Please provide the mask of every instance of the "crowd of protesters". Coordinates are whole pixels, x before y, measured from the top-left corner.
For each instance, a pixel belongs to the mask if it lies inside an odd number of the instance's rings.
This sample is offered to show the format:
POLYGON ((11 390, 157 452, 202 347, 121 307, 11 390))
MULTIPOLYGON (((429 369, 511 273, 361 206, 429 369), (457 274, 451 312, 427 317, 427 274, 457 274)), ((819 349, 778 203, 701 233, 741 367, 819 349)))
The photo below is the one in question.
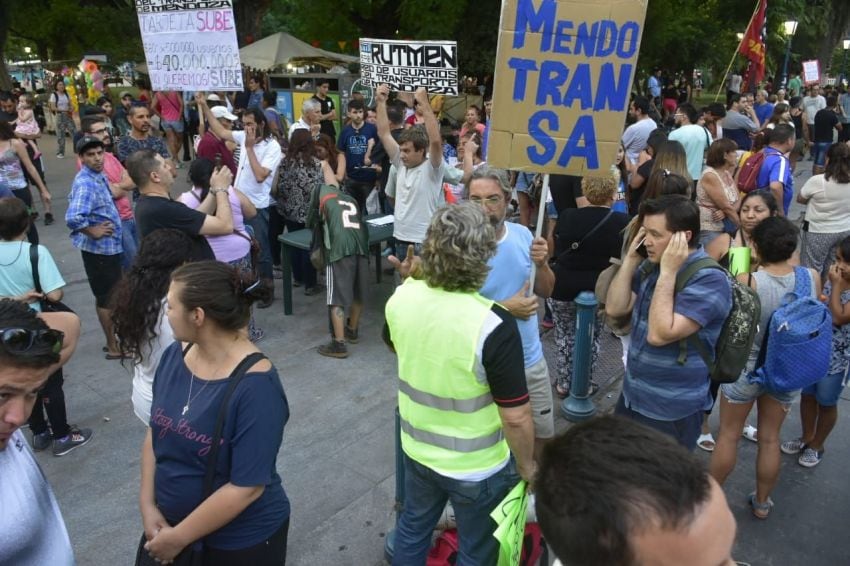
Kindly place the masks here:
MULTIPOLYGON (((496 563, 491 510, 522 479, 539 486, 538 511, 544 533, 564 560, 579 548, 602 564, 626 550, 584 548, 594 535, 561 516, 558 505, 578 505, 589 514, 604 511, 557 487, 557 474, 568 476, 575 491, 597 468, 565 465, 599 442, 613 450, 606 463, 627 457, 631 441, 676 458, 676 484, 647 486, 648 512, 671 518, 664 508, 683 483, 699 484, 685 504, 713 513, 725 536, 713 563, 729 561, 734 531, 721 485, 734 470, 740 437, 759 443, 756 482, 748 502, 755 517, 766 519, 773 509, 781 453, 793 454, 801 466, 816 467, 835 423, 850 356, 850 211, 843 191, 850 189, 850 97, 843 86, 822 96, 819 86, 747 92, 730 76, 726 103, 697 108, 703 76, 666 78, 656 69, 645 83, 647 96, 633 95, 616 162, 602 177, 549 176, 550 199, 541 202, 542 175, 496 169, 486 163, 492 101, 469 106, 455 132, 439 119, 442 98, 377 89, 373 108, 355 96, 338 110, 323 78, 289 125, 260 76, 250 76, 244 94, 126 91, 76 115, 59 80, 50 107, 62 158, 68 136, 78 161, 64 219, 74 247, 79 250, 104 338, 103 355, 133 368, 132 408, 147 428, 141 454, 141 535, 135 563, 285 564, 290 503, 275 466, 290 408, 275 366, 257 347, 266 333, 254 323, 253 308, 268 308, 281 277, 279 234, 313 230, 311 250, 292 253, 292 285, 310 295, 325 292, 331 339, 316 350, 322 357, 345 358, 353 353, 368 290, 369 215, 393 214, 393 237, 384 254, 397 272, 395 292, 386 305, 383 339, 398 357, 399 403, 406 497, 398 526, 393 564, 421 564, 446 501, 455 508, 461 553, 475 564, 496 563), (833 330, 828 372, 803 389, 775 390, 755 377, 768 356, 766 330, 788 293, 801 289, 830 314, 833 330), (621 339, 624 376, 613 416, 556 437, 553 400, 572 394, 578 294, 594 291, 601 304, 593 324, 591 377, 599 372, 600 336, 609 329, 621 339), (760 328, 740 375, 720 386, 706 352, 720 352, 728 321, 739 301, 737 284, 748 288, 760 305, 760 328), (782 422, 799 397, 802 432, 782 434, 782 422), (793 170, 809 152, 814 175, 795 189, 793 170), (540 335, 553 327, 557 355, 550 373, 540 335), (172 195, 177 172, 187 161, 191 190, 172 195), (758 155, 754 186, 742 191, 741 176, 758 155), (801 226, 787 218, 793 199, 807 207, 801 226), (708 474, 689 453, 698 448, 712 453, 708 474), (716 440, 707 417, 720 413, 716 440), (533 226, 541 206, 547 226, 533 226)), ((10 389, 0 407, 0 476, 32 478, 32 450, 63 456, 93 440, 94 430, 67 424, 61 367, 75 349, 80 320, 61 302, 64 279, 38 234, 30 183, 39 189, 46 225, 54 221, 29 97, 0 92, 0 329, 1 389, 10 389), (32 433, 28 440, 17 429, 27 421, 32 433)), ((54 496, 43 479, 33 485, 44 508, 22 510, 51 535, 38 543, 16 545, 0 535, 0 562, 73 564, 72 550, 54 496)), ((636 489, 627 476, 653 472, 632 462, 634 469, 610 470, 611 497, 636 489)), ((625 519, 608 514, 598 518, 634 530, 640 511, 632 510, 625 519)), ((676 532, 678 517, 658 530, 676 532)), ((591 379, 588 395, 596 395, 599 379, 591 379)))

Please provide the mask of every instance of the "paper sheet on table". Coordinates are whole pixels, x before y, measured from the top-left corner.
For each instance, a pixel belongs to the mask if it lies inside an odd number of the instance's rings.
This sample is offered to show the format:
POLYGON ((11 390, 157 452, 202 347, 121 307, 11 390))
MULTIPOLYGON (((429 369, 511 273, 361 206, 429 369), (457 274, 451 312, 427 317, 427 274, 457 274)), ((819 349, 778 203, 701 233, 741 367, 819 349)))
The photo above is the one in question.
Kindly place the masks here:
POLYGON ((497 524, 497 528, 493 535, 499 542, 500 546, 497 566, 518 566, 520 561, 523 540, 525 531, 527 508, 527 482, 523 480, 514 487, 490 515, 497 524))
POLYGON ((387 215, 381 217, 367 220, 367 223, 374 226, 380 226, 390 224, 394 222, 394 215, 387 215))

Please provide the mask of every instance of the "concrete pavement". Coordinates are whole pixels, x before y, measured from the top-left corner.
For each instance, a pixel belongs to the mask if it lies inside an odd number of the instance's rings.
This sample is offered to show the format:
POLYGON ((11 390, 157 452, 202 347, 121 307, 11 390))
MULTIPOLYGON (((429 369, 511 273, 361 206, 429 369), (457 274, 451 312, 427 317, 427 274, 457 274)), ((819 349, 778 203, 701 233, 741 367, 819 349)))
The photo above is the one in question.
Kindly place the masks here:
MULTIPOLYGON (((346 361, 321 357, 314 349, 328 339, 324 296, 305 297, 302 289, 294 289, 294 316, 283 317, 279 281, 274 307, 256 312, 258 323, 267 333, 260 347, 278 367, 292 410, 277 464, 292 503, 288 564, 382 565, 384 538, 393 523, 394 464, 393 420, 396 392, 395 359, 380 340, 383 304, 393 290, 387 277, 383 284, 373 284, 363 320, 360 344, 350 346, 352 354, 346 361)), ((50 227, 38 226, 43 242, 51 251, 67 282, 66 301, 83 319, 83 335, 77 352, 64 371, 69 421, 95 430, 91 443, 60 459, 42 451, 37 457, 56 491, 80 565, 97 566, 132 564, 142 527, 136 503, 139 483, 139 448, 146 428, 132 413, 130 401, 131 376, 119 362, 105 360, 101 351, 103 336, 95 318, 94 305, 78 252, 72 248, 62 219, 74 170, 74 159, 55 160, 55 138, 47 135, 40 141, 47 161, 47 182, 53 194, 57 223, 50 227)), ((843 414, 829 442, 824 460, 816 469, 804 469, 784 455, 782 472, 773 497, 777 504, 768 521, 758 521, 749 513, 745 496, 754 489, 755 445, 742 439, 738 465, 725 487, 739 527, 735 558, 756 565, 828 565, 849 563, 845 535, 850 495, 845 470, 850 460, 850 428, 843 414)), ((603 385, 595 399, 602 412, 610 409, 618 394, 622 373, 619 342, 606 332, 597 378, 603 385)), ((798 405, 794 406, 783 431, 783 440, 799 434, 798 405)), ((543 340, 551 371, 555 369, 551 332, 543 340)), ((849 398, 845 393, 840 410, 846 412, 849 398)), ((564 429, 568 423, 559 418, 558 427, 564 429)))

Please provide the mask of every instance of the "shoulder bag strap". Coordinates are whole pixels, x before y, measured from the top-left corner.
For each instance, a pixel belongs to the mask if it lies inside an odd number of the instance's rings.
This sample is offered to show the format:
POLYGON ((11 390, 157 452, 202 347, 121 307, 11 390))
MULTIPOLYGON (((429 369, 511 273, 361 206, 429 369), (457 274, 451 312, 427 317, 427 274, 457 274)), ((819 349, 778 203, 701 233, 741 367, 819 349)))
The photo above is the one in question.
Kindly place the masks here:
MULTIPOLYGON (((705 268, 711 268, 724 269, 711 258, 705 257, 695 261, 677 274, 674 293, 681 292, 693 276, 699 271, 705 268)), ((699 330, 696 333, 686 338, 679 340, 679 355, 677 359, 677 364, 684 365, 687 359, 687 343, 690 340, 708 367, 709 371, 713 371, 713 360, 710 354, 699 340, 699 330)))
POLYGON ((38 254, 38 246, 31 244, 29 251, 33 282, 34 282, 34 288, 37 293, 42 293, 38 268, 39 255, 38 254))
POLYGON ((795 269, 795 285, 794 294, 796 294, 798 298, 805 298, 811 296, 812 286, 812 279, 811 274, 807 268, 797 266, 795 269))
POLYGON ((230 383, 222 399, 214 429, 203 486, 202 501, 212 495, 216 468, 225 418, 227 414, 230 399, 249 368, 266 357, 262 352, 255 352, 245 357, 237 366, 230 375, 230 383))
POLYGON ((614 212, 614 209, 609 209, 608 213, 588 232, 577 242, 572 242, 568 248, 559 256, 558 260, 564 258, 571 253, 576 251, 580 248, 581 244, 597 232, 606 222, 614 212))

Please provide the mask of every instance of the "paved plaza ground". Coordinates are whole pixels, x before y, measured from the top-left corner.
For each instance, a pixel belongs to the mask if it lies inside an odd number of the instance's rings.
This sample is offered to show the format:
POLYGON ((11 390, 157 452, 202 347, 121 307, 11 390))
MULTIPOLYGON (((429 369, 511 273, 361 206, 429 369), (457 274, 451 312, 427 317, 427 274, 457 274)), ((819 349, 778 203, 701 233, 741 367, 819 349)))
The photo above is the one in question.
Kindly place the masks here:
MULTIPOLYGON (((391 278, 385 276, 383 284, 372 286, 362 325, 360 344, 350 346, 350 358, 342 360, 320 357, 315 348, 328 339, 324 294, 306 297, 302 288, 294 289, 294 314, 284 317, 278 280, 274 307, 255 313, 267 336, 259 345, 278 368, 290 404, 291 416, 278 457, 278 467, 292 504, 288 564, 369 566, 382 564, 385 535, 392 527, 395 483, 393 417, 396 400, 396 362, 380 339, 383 304, 392 292, 391 278)), ((83 319, 83 333, 76 355, 65 368, 65 384, 69 421, 94 430, 92 442, 59 459, 44 451, 37 456, 56 492, 78 560, 81 566, 111 566, 132 564, 141 529, 137 500, 139 481, 139 450, 146 428, 133 413, 130 401, 131 373, 118 362, 105 360, 101 348, 104 342, 79 254, 71 245, 63 218, 74 170, 74 158, 55 159, 55 137, 45 136, 40 142, 46 156, 47 176, 58 221, 50 227, 38 226, 43 242, 51 251, 66 281, 66 301, 83 319)), ((837 565, 850 563, 846 533, 850 510, 850 490, 846 472, 850 457, 850 425, 847 418, 849 396, 846 392, 840 404, 842 415, 829 443, 823 462, 814 469, 803 469, 790 456, 783 456, 781 476, 773 496, 776 506, 767 522, 754 519, 746 504, 747 494, 754 489, 756 445, 742 439, 738 465, 724 488, 739 525, 734 558, 754 565, 837 565)), ((617 399, 622 378, 620 343, 606 331, 596 379, 603 385, 595 400, 602 413, 609 410, 617 399)), ((798 404, 794 405, 783 431, 783 440, 799 434, 798 404)), ((552 332, 543 337, 548 362, 555 370, 552 332)), ((810 163, 803 162, 798 172, 797 187, 809 175, 810 163)), ((558 427, 563 430, 569 423, 559 418, 558 427)), ((716 433, 716 412, 711 419, 716 433)))

